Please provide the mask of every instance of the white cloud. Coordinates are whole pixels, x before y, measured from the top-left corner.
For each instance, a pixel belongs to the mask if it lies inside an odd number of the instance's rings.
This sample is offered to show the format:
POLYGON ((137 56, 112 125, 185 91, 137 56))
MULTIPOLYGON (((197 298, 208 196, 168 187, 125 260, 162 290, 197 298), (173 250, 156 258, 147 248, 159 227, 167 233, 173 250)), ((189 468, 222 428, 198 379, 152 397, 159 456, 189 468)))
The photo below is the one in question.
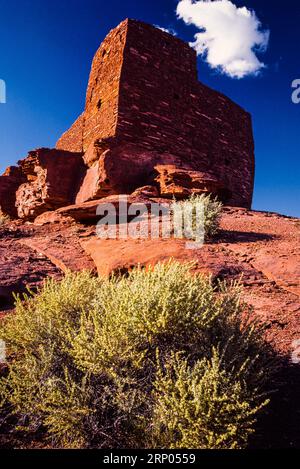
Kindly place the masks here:
POLYGON ((257 57, 257 52, 263 52, 267 49, 269 40, 270 32, 262 29, 261 23, 258 19, 254 11, 250 10, 245 7, 239 8, 230 0, 180 0, 177 7, 177 13, 178 17, 184 20, 186 24, 194 25, 201 30, 195 36, 195 42, 191 43, 199 55, 203 56, 208 63, 213 68, 218 69, 232 78, 242 78, 248 75, 256 75, 266 66, 257 57))
POLYGON ((177 36, 177 32, 174 29, 170 28, 165 28, 158 25, 153 25, 157 28, 163 31, 164 32, 165 32, 174 36, 177 36))

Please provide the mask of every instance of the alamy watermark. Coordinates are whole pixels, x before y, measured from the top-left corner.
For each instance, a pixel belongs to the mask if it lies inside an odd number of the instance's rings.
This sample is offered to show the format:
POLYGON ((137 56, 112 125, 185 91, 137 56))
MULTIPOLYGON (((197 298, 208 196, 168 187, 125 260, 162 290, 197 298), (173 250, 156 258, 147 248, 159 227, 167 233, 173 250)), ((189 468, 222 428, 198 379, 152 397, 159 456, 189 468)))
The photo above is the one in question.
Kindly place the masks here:
POLYGON ((292 102, 295 104, 299 104, 300 102, 300 79, 295 79, 292 83, 292 87, 294 90, 292 93, 292 102))
POLYGON ((291 360, 293 364, 300 364, 300 339, 296 339, 298 340, 294 340, 292 344, 292 353, 291 360))
POLYGON ((2 364, 6 363, 6 347, 5 343, 1 338, 0 341, 0 364, 2 364))
POLYGON ((111 203, 109 202, 101 204, 97 207, 97 215, 100 219, 97 224, 96 231, 98 237, 102 239, 167 239, 171 238, 182 239, 186 239, 186 249, 198 249, 202 247, 205 241, 205 209, 203 201, 192 202, 186 201, 183 203, 174 202, 169 204, 165 203, 128 203, 128 196, 118 196, 118 203, 111 203))
POLYGON ((5 104, 6 102, 6 84, 4 80, 0 79, 0 104, 5 104))

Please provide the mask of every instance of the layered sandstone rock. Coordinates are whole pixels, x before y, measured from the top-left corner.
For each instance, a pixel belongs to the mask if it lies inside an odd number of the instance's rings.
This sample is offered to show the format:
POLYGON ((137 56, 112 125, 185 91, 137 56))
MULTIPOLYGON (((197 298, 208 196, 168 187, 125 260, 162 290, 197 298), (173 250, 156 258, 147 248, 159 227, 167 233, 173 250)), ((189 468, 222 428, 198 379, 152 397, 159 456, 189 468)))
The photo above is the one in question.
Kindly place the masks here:
POLYGON ((26 178, 22 172, 20 168, 13 166, 8 168, 2 176, 0 176, 0 211, 8 215, 13 218, 17 216, 16 201, 16 192, 21 184, 25 182, 26 178))
POLYGON ((93 144, 84 156, 84 160, 86 164, 85 174, 76 197, 76 203, 80 204, 92 200, 97 199, 122 192, 115 187, 115 182, 112 183, 112 156, 110 150, 103 151, 93 144))
POLYGON ((151 197, 155 198, 159 197, 159 191, 157 187, 150 185, 146 185, 148 186, 143 186, 138 188, 131 194, 132 196, 141 197, 151 197))
MULTIPOLYGON (((130 207, 133 216, 139 209, 150 208, 151 199, 145 198, 142 194, 137 196, 133 195, 129 196, 125 195, 111 196, 106 197, 96 200, 89 201, 81 204, 76 204, 60 208, 56 212, 49 214, 49 218, 55 219, 54 214, 58 216, 69 217, 78 222, 95 222, 105 215, 105 212, 112 209, 112 217, 114 214, 119 215, 121 211, 126 221, 127 221, 128 208, 130 207)), ((37 218, 37 223, 39 223, 40 217, 37 218)))
POLYGON ((174 196, 177 198, 182 198, 190 196, 192 194, 211 194, 216 196, 222 193, 222 186, 215 176, 209 173, 180 169, 173 165, 159 165, 155 167, 159 175, 156 179, 160 187, 160 194, 165 197, 170 197, 174 196))
POLYGON ((19 218, 33 219, 42 213, 49 210, 53 210, 73 202, 84 169, 84 165, 80 153, 72 153, 67 151, 63 151, 44 149, 40 149, 35 151, 30 152, 27 158, 19 162, 22 173, 26 178, 27 182, 19 186, 16 195, 16 204, 19 218))

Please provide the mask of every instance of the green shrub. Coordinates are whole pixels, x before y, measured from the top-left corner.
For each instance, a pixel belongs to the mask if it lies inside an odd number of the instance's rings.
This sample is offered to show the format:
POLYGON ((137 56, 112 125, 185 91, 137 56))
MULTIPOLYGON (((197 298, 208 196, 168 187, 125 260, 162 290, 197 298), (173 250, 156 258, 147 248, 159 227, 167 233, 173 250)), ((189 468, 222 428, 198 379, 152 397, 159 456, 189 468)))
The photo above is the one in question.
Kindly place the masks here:
POLYGON ((144 270, 136 267, 127 277, 104 279, 93 278, 87 273, 69 274, 59 283, 49 279, 38 296, 17 301, 16 312, 0 323, 0 337, 6 341, 9 363, 9 375, 0 379, 0 398, 5 409, 10 409, 17 419, 21 430, 40 431, 45 428, 53 447, 206 448, 238 448, 246 446, 249 434, 253 431, 256 416, 267 403, 263 390, 271 368, 269 353, 262 339, 262 331, 251 319, 240 299, 240 291, 237 285, 214 287, 210 279, 189 273, 192 266, 171 262, 144 270))
POLYGON ((175 355, 166 366, 165 375, 160 369, 154 384, 155 389, 154 426, 156 440, 160 446, 172 448, 211 449, 232 449, 245 446, 249 436, 253 430, 254 417, 266 403, 256 404, 255 402, 257 395, 251 393, 242 379, 237 379, 236 372, 229 372, 223 365, 219 350, 213 349, 212 357, 199 360, 191 367, 186 359, 175 355))
POLYGON ((201 235, 204 237, 204 241, 208 241, 214 237, 218 231, 219 227, 222 209, 222 203, 217 200, 217 198, 213 199, 210 195, 197 195, 193 194, 188 199, 181 201, 174 201, 171 207, 175 222, 175 226, 179 224, 180 231, 183 230, 183 237, 190 239, 197 240, 201 235), (185 217, 180 215, 185 213, 189 221, 187 224, 185 217), (203 207, 203 213, 200 208, 200 207, 203 207))

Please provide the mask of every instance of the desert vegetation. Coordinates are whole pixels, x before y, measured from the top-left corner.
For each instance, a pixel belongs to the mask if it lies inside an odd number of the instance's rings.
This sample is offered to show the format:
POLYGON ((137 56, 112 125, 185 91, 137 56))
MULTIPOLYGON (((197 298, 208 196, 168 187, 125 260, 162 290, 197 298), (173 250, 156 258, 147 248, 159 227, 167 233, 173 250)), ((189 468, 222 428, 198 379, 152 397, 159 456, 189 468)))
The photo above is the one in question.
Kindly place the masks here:
POLYGON ((270 367, 269 356, 262 337, 262 332, 242 303, 239 286, 220 284, 214 286, 209 278, 191 273, 192 266, 171 261, 148 269, 135 268, 129 275, 107 279, 91 277, 89 273, 69 274, 60 282, 48 280, 38 295, 17 301, 16 312, 0 322, 0 337, 6 342, 9 368, 7 375, 0 378, 1 413, 13 415, 16 423, 15 430, 22 434, 27 431, 45 433, 48 446, 71 448, 111 447, 152 448, 245 448, 249 437, 254 430, 256 418, 268 402, 264 393, 270 367))
POLYGON ((210 195, 203 194, 199 195, 192 194, 189 198, 179 201, 174 200, 171 207, 175 225, 178 219, 176 214, 179 214, 179 220, 182 225, 182 236, 188 239, 196 240, 203 232, 203 237, 205 242, 210 241, 218 232, 222 210, 222 203, 216 198, 214 198, 210 195), (180 215, 185 214, 186 218, 180 215), (189 223, 185 223, 188 219, 189 223))

